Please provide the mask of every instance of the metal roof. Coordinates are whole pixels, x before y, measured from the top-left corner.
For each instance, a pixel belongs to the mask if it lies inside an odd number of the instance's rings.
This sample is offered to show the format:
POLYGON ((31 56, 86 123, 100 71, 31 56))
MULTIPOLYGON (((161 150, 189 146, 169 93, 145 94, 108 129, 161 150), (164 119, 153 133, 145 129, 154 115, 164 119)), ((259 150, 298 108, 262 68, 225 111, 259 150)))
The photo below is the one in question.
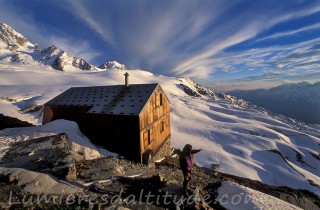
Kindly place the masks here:
POLYGON ((86 106, 93 107, 87 112, 90 113, 106 114, 123 115, 138 115, 141 111, 158 85, 159 84, 133 84, 126 87, 124 85, 106 86, 84 87, 72 87, 48 102, 44 105, 69 106, 86 106))

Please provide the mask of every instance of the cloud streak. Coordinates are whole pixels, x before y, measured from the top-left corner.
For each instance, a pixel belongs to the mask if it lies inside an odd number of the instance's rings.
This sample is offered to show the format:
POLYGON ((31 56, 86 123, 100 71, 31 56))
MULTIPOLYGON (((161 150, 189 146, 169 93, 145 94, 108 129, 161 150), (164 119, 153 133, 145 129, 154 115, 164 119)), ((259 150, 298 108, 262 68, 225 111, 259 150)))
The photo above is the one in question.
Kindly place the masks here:
MULTIPOLYGON (((244 2, 234 2, 227 5, 210 1, 203 1, 201 5, 194 1, 186 3, 182 1, 171 1, 151 2, 139 1, 132 3, 127 3, 124 7, 124 2, 120 0, 118 4, 101 5, 103 11, 85 1, 72 2, 70 9, 75 16, 84 22, 104 39, 107 44, 112 43, 120 59, 125 62, 128 66, 149 69, 159 73, 198 78, 204 78, 216 71, 241 71, 240 66, 248 66, 249 62, 231 61, 224 59, 227 63, 223 64, 217 60, 225 50, 238 44, 252 39, 262 32, 278 24, 289 21, 319 12, 320 8, 317 4, 312 4, 302 7, 296 4, 292 5, 293 9, 289 9, 285 6, 277 7, 271 3, 261 5, 253 3, 240 14, 227 15, 244 2), (107 21, 116 16, 117 21, 113 22, 107 21), (101 21, 102 17, 106 22, 101 21)), ((266 56, 252 56, 251 66, 247 69, 254 71, 258 66, 263 70, 268 70, 270 66, 276 69, 290 67, 289 61, 297 61, 297 59, 281 58, 281 50, 273 52, 267 50, 271 58, 266 60, 266 56), (281 61, 272 61, 280 56, 281 61)), ((293 31, 277 33, 264 39, 269 39, 291 35, 314 29, 319 29, 319 23, 293 31)), ((318 65, 315 61, 312 65, 309 61, 310 66, 318 65)), ((304 63, 300 58, 299 63, 304 63)))
POLYGON ((84 21, 84 23, 98 34, 104 40, 109 44, 114 44, 112 30, 107 30, 104 28, 109 28, 104 26, 108 24, 107 20, 103 20, 103 24, 100 19, 95 18, 94 16, 84 5, 77 1, 64 1, 63 4, 60 4, 62 8, 67 8, 73 15, 79 18, 84 21))
POLYGON ((303 68, 307 70, 313 68, 320 67, 320 38, 315 39, 299 43, 288 45, 274 46, 265 48, 261 48, 251 49, 245 51, 237 52, 236 53, 232 52, 220 54, 216 61, 218 68, 217 70, 221 69, 225 69, 225 71, 233 71, 233 67, 236 66, 242 65, 241 69, 242 71, 253 70, 261 69, 265 71, 283 71, 299 69, 303 68))
POLYGON ((318 23, 308 26, 295 30, 288 31, 286 32, 276 33, 272 35, 256 40, 256 42, 268 40, 273 39, 280 38, 288 36, 295 35, 299 33, 300 33, 312 30, 320 29, 320 23, 318 23))

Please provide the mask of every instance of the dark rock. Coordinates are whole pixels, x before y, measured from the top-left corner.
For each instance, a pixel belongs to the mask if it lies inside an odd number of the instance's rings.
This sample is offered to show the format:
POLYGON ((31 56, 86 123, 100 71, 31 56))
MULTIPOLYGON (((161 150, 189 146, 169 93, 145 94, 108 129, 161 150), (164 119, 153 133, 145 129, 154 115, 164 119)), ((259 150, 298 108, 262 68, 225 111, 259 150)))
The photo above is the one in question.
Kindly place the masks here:
POLYGON ((25 121, 22 121, 16 118, 11 117, 3 115, 4 114, 0 114, 0 130, 7 128, 20 127, 25 127, 32 126, 34 125, 25 121))
POLYGON ((0 174, 0 180, 2 180, 2 183, 16 184, 18 182, 17 178, 13 176, 10 174, 6 175, 2 174, 0 174))
POLYGON ((40 44, 35 44, 34 46, 34 50, 40 52, 42 50, 40 46, 38 45, 40 44))
POLYGON ((36 112, 42 109, 43 107, 44 106, 40 105, 31 104, 31 105, 26 107, 26 108, 19 110, 20 113, 23 114, 29 113, 36 112))
POLYGON ((170 156, 170 155, 172 151, 171 143, 171 139, 169 138, 164 142, 163 142, 159 149, 159 150, 154 152, 153 161, 156 161, 162 159, 164 157, 170 156))
POLYGON ((180 84, 180 85, 185 93, 190 96, 197 97, 201 97, 201 95, 195 91, 191 89, 187 86, 183 84, 180 84))
POLYGON ((15 62, 19 61, 20 57, 19 58, 19 54, 15 54, 11 56, 11 62, 15 62))
POLYGON ((195 88, 193 89, 192 89, 188 86, 184 84, 183 85, 183 80, 177 80, 181 82, 182 82, 179 86, 186 94, 190 96, 197 97, 201 98, 202 96, 206 96, 210 98, 215 101, 218 100, 218 97, 216 93, 215 93, 211 90, 199 84, 188 78, 184 78, 191 84, 191 86, 195 88))

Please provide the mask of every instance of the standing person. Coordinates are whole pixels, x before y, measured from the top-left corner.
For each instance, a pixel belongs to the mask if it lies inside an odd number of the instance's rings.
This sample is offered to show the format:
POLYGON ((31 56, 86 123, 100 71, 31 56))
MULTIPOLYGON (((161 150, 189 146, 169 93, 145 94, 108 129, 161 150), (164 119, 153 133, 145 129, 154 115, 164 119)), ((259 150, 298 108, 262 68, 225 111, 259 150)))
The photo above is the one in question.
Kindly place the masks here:
POLYGON ((186 144, 183 149, 179 157, 179 159, 180 167, 183 173, 184 178, 183 185, 183 192, 187 195, 188 195, 188 191, 187 186, 189 182, 191 179, 191 173, 194 160, 193 154, 200 152, 203 149, 196 150, 192 150, 192 146, 190 144, 186 144))

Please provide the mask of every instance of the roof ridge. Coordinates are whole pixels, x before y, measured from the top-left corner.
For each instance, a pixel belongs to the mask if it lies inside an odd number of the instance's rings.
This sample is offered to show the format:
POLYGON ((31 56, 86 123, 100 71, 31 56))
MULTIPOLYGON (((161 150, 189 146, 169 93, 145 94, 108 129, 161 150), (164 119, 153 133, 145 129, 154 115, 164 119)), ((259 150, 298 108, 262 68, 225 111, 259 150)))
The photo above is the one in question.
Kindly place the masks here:
POLYGON ((118 102, 119 104, 119 102, 124 95, 128 92, 129 88, 125 88, 125 86, 123 86, 122 90, 118 93, 114 99, 102 110, 102 113, 106 113, 111 110, 113 106, 115 106, 118 102))

